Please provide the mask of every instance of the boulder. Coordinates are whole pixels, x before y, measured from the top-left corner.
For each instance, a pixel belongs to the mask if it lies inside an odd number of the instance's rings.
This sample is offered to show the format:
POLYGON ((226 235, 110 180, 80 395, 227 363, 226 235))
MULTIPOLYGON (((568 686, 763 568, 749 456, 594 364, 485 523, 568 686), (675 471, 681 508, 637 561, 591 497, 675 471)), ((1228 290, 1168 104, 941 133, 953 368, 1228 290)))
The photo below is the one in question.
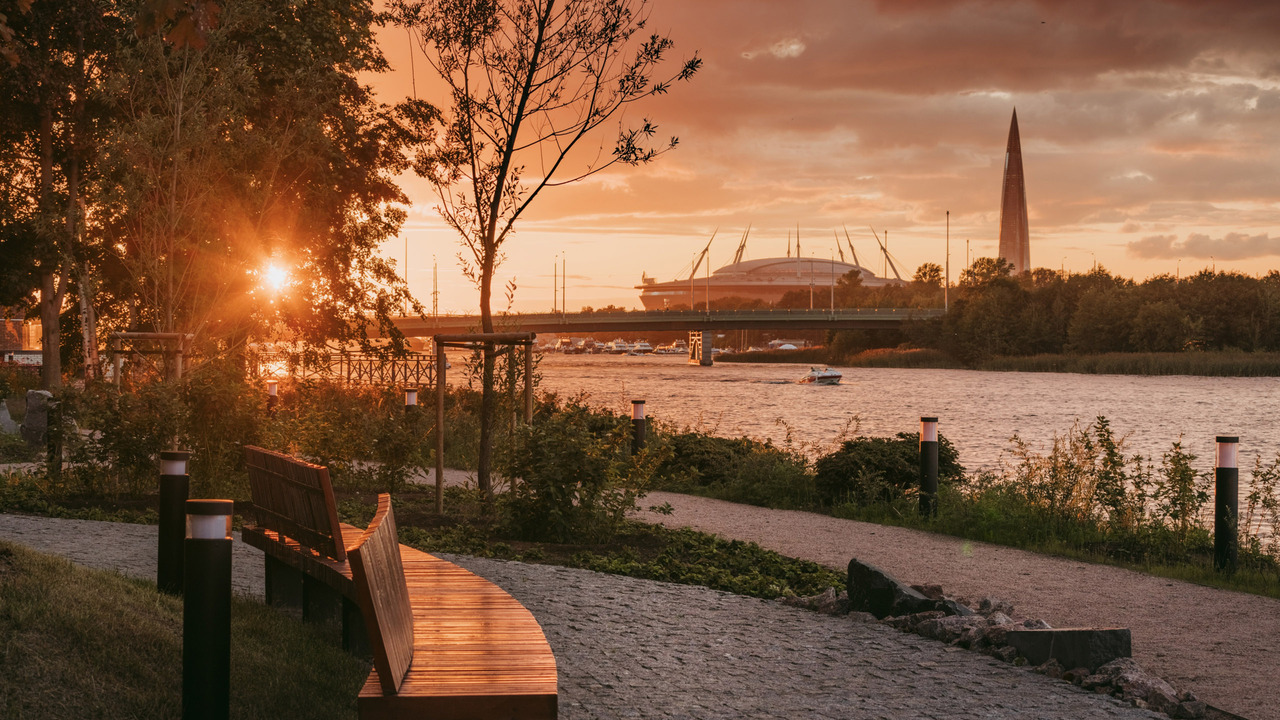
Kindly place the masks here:
POLYGON ((988 597, 984 597, 979 602, 977 609, 978 613, 985 616, 989 616, 998 613, 1008 616, 1013 616, 1013 605, 1008 601, 1000 598, 988 597))
POLYGON ((1015 647, 1032 665, 1040 665, 1051 659, 1057 660, 1064 668, 1083 668, 1097 669, 1117 659, 1131 657, 1131 637, 1128 628, 1080 628, 1038 629, 1014 627, 1005 632, 1004 642, 1015 647))
MULTIPOLYGON (((1146 702, 1151 709, 1171 715, 1179 710, 1180 704, 1192 705, 1189 703, 1180 703, 1176 691, 1162 679, 1148 673, 1130 657, 1124 657, 1108 663, 1098 668, 1096 674, 1085 679, 1085 686, 1099 678, 1105 681, 1094 689, 1109 686, 1114 687, 1122 699, 1129 701, 1140 699, 1146 702)), ((1195 707, 1186 707, 1181 712, 1193 711, 1195 707)))
POLYGON ((17 434, 19 431, 19 427, 12 419, 7 404, 3 398, 0 398, 0 433, 7 434, 17 434))
POLYGON ((851 610, 869 612, 881 619, 891 616, 907 615, 937 609, 937 603, 876 567, 859 561, 855 558, 849 562, 847 585, 851 610))
POLYGON ((21 428, 21 434, 24 440, 32 447, 40 447, 44 445, 48 427, 50 410, 53 403, 53 396, 51 392, 44 390, 28 390, 26 397, 26 412, 21 428))

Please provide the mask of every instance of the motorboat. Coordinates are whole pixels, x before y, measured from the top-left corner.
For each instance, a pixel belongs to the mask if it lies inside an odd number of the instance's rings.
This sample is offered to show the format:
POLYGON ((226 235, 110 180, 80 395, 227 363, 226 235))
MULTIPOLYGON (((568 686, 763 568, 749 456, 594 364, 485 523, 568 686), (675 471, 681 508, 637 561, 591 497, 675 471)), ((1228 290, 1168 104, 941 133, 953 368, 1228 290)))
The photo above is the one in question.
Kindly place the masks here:
POLYGON ((624 354, 630 351, 630 345, 624 339, 618 338, 606 344, 606 352, 610 354, 624 354))
POLYGON ((630 346, 630 352, 634 354, 649 354, 654 351, 652 346, 647 341, 639 340, 630 346))
POLYGON ((801 378, 798 382, 802 384, 829 385, 837 385, 841 380, 843 375, 839 371, 829 368, 820 369, 813 367, 808 373, 801 378))

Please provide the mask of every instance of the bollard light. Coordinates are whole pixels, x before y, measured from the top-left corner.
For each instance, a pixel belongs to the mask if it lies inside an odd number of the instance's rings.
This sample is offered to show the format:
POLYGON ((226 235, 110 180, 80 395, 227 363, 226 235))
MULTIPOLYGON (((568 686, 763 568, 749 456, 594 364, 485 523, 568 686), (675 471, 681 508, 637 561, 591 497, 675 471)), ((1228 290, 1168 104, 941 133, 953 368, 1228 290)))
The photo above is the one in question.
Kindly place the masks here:
POLYGON ((157 537, 157 587, 160 591, 175 595, 181 594, 183 588, 184 566, 185 506, 189 493, 188 461, 191 455, 190 451, 175 450, 160 452, 160 468, 157 537))
POLYGON ((234 504, 233 500, 213 499, 195 499, 186 501, 187 525, 187 539, 213 540, 230 539, 234 504))
POLYGON ((919 509, 922 516, 929 517, 937 514, 937 499, 939 464, 939 447, 937 427, 938 417, 921 417, 919 450, 920 454, 920 488, 919 509))
POLYGON ((646 439, 646 431, 645 400, 632 400, 632 424, 633 428, 632 447, 632 454, 638 454, 644 447, 646 439))
POLYGON ((418 387, 404 387, 405 401, 405 407, 408 408, 417 406, 418 402, 418 387))
POLYGON ((187 465, 191 455, 191 451, 179 450, 172 450, 160 452, 160 475, 188 475, 187 465))
POLYGON ((1217 436, 1216 441, 1214 557, 1215 570, 1234 573, 1238 560, 1238 446, 1239 438, 1235 436, 1217 436))
POLYGON ((266 381, 267 391, 267 411, 269 415, 273 415, 278 402, 278 381, 274 379, 270 379, 266 381))
POLYGON ((225 720, 229 717, 230 695, 230 611, 232 556, 231 521, 234 505, 232 500, 187 500, 187 535, 185 553, 182 668, 183 676, 182 717, 186 720, 225 720))

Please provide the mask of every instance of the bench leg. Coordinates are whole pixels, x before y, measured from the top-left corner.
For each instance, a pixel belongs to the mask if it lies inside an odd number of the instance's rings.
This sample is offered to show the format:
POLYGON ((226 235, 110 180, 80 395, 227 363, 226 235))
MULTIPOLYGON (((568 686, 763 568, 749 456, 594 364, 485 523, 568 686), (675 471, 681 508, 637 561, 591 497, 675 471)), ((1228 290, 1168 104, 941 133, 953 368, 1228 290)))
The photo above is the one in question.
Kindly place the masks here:
POLYGON ((314 625, 319 632, 335 643, 342 641, 343 599, 342 595, 324 583, 304 574, 303 581, 303 621, 314 625))
POLYGON ((372 653, 363 616, 357 603, 344 596, 343 601, 343 644, 344 650, 356 657, 371 659, 372 653))
POLYGON ((304 573, 269 555, 265 555, 265 599, 268 606, 275 608, 296 619, 302 617, 304 606, 304 573))

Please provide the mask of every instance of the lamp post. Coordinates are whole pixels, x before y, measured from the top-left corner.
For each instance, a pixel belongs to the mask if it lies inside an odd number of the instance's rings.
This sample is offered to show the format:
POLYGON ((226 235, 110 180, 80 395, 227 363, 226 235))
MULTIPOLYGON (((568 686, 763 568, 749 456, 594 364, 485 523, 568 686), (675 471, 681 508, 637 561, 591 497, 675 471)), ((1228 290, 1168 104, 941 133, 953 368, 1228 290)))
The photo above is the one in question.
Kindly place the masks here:
POLYGON ((174 595, 182 594, 184 559, 183 540, 185 536, 184 509, 189 493, 188 461, 192 452, 181 450, 161 451, 159 465, 160 474, 159 481, 157 568, 157 588, 162 592, 174 595))
POLYGON ((1214 556, 1215 569, 1231 573, 1237 568, 1238 550, 1238 436, 1217 436, 1216 441, 1214 556))
POLYGON ((404 403, 406 415, 414 411, 412 410, 418 406, 418 387, 404 387, 404 403))
POLYGON ((939 464, 939 445, 937 429, 938 417, 921 417, 920 442, 920 490, 919 509, 922 516, 929 517, 937 515, 937 499, 939 464))
POLYGON ((231 521, 234 503, 230 500, 187 500, 187 522, 185 548, 183 639, 183 720, 225 720, 229 717, 230 657, 230 611, 232 554, 231 521))

